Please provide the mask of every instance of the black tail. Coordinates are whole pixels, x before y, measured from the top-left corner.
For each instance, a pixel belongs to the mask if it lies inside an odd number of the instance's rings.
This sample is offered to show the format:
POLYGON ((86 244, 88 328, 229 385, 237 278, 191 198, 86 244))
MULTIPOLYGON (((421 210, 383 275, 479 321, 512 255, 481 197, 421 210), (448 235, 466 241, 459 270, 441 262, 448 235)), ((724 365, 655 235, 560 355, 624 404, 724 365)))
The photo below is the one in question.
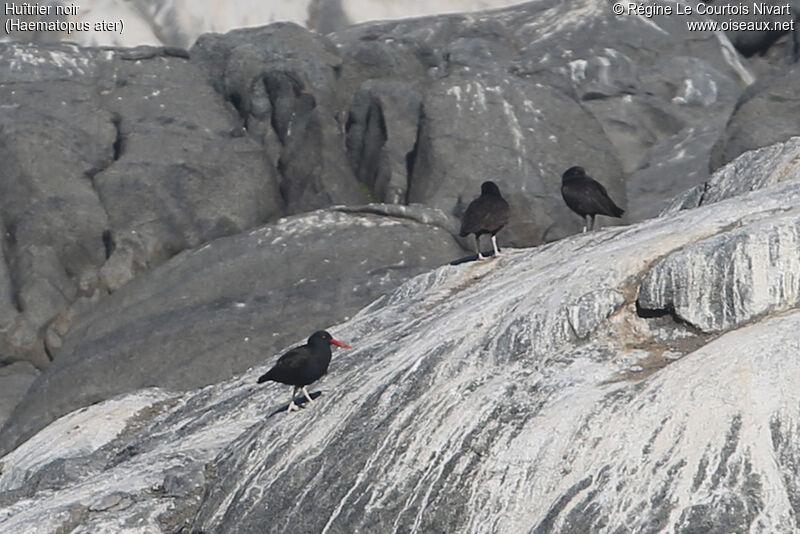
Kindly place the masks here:
POLYGON ((622 209, 612 202, 612 206, 613 216, 619 218, 624 214, 624 210, 622 209))

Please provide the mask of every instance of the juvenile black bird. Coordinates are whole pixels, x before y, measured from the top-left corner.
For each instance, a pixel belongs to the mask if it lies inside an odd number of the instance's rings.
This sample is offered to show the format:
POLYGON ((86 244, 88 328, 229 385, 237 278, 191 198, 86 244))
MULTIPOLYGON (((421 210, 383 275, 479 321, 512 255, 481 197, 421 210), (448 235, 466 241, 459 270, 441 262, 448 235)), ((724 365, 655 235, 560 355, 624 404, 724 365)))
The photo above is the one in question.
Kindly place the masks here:
POLYGON ((274 381, 293 386, 292 394, 287 413, 299 409, 294 400, 298 389, 301 389, 309 403, 314 403, 306 388, 306 387, 326 374, 332 356, 330 344, 345 348, 353 347, 335 339, 326 331, 317 331, 308 338, 307 344, 293 348, 281 356, 270 370, 259 378, 257 382, 274 381))
POLYGON ((497 185, 491 181, 485 181, 481 186, 481 195, 469 204, 463 216, 460 232, 460 237, 465 237, 471 233, 475 235, 477 258, 479 260, 485 259, 480 250, 479 237, 483 234, 490 234, 495 256, 499 256, 499 250, 496 243, 496 234, 508 223, 510 210, 508 203, 502 196, 497 185))
POLYGON ((620 218, 625 211, 618 207, 610 197, 604 186, 586 174, 584 168, 575 165, 563 173, 561 190, 562 196, 568 207, 577 214, 586 219, 583 232, 586 232, 588 224, 590 231, 594 228, 596 214, 620 218))

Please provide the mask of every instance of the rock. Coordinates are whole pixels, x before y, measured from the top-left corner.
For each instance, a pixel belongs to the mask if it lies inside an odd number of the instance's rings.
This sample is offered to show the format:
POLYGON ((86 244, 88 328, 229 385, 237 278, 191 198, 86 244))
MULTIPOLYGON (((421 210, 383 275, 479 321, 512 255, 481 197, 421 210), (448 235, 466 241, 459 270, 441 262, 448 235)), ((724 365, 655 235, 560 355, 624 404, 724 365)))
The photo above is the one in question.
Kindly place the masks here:
MULTIPOLYGON (((632 58, 613 49, 609 49, 591 61, 575 60, 570 63, 572 79, 579 96, 585 101, 584 106, 595 114, 620 155, 624 170, 631 178, 627 181, 628 207, 627 218, 637 220, 655 216, 661 206, 679 192, 708 178, 707 165, 711 149, 723 129, 743 84, 751 80, 749 73, 734 58, 729 65, 700 54, 696 57, 663 55, 653 62, 638 57, 632 58), (608 80, 621 80, 610 86, 608 80)), ((669 22, 656 19, 671 32, 680 33, 669 22)), ((720 52, 726 56, 725 42, 720 42, 720 52)))
MULTIPOLYGON (((484 131, 485 118, 464 115, 462 131, 476 131, 475 143, 482 144, 481 134, 496 137, 499 144, 510 144, 512 152, 526 150, 516 158, 522 169, 500 168, 501 173, 528 174, 518 210, 523 222, 508 231, 508 243, 527 245, 560 237, 579 226, 568 212, 553 214, 549 205, 531 206, 531 199, 557 193, 557 177, 575 158, 574 153, 584 154, 598 166, 592 172, 617 189, 616 198, 625 198, 620 168, 603 163, 610 148, 599 146, 597 159, 592 151, 604 129, 618 147, 627 148, 613 126, 621 123, 622 108, 613 102, 632 95, 642 112, 630 116, 626 128, 652 130, 659 123, 673 126, 641 137, 634 150, 621 150, 633 165, 641 163, 642 154, 663 136, 677 135, 686 120, 697 122, 693 111, 678 112, 680 107, 703 106, 709 113, 730 104, 738 87, 734 77, 747 75, 742 66, 726 55, 725 42, 705 48, 682 26, 657 18, 659 28, 625 25, 631 37, 642 31, 659 33, 652 50, 665 58, 652 64, 651 58, 618 52, 609 34, 607 42, 586 41, 572 29, 559 36, 575 45, 570 54, 587 57, 569 60, 544 55, 542 47, 558 36, 544 31, 543 42, 521 50, 516 43, 525 41, 540 13, 585 25, 594 35, 609 23, 607 10, 580 13, 577 5, 567 4, 550 9, 537 5, 507 10, 491 17, 454 16, 382 24, 332 34, 335 45, 292 24, 238 31, 226 36, 205 36, 192 50, 190 57, 209 71, 213 86, 238 108, 249 133, 263 140, 268 159, 276 165, 290 214, 335 203, 361 203, 364 198, 341 156, 342 105, 347 105, 351 92, 384 90, 399 77, 408 78, 427 101, 426 122, 415 125, 414 98, 394 113, 380 107, 388 139, 382 139, 381 127, 365 136, 358 118, 373 106, 360 97, 352 104, 351 161, 355 174, 367 182, 375 199, 402 200, 405 186, 419 202, 424 195, 412 191, 428 191, 424 155, 433 151, 455 178, 461 175, 459 154, 444 141, 426 148, 410 132, 436 135, 437 101, 439 91, 461 92, 474 82, 491 88, 508 88, 487 115, 508 116, 523 125, 520 131, 501 123, 493 130, 484 131), (559 112, 573 102, 542 95, 543 106, 524 107, 531 85, 572 91, 601 119, 602 130, 578 108, 568 123, 590 121, 560 136, 548 131, 533 111, 559 112), (672 58, 668 53, 689 38, 699 57, 672 58), (391 161, 391 194, 377 173, 384 151, 391 161), (562 160, 547 164, 553 137, 568 145, 562 160), (439 88, 437 78, 446 74, 456 82, 439 88), (418 176, 418 188, 407 186, 413 174, 418 176), (607 85, 610 72, 621 82, 607 85)), ((503 151, 491 151, 474 174, 488 175, 496 170, 503 151)), ((461 204, 432 199, 435 204, 458 215, 461 204)), ((136 267, 136 262, 125 261, 117 276, 136 267)), ((452 113, 445 100, 441 114, 452 113)), ((688 177, 675 187, 682 190, 688 177)))
MULTIPOLYGON (((754 318, 776 310, 794 306, 800 298, 800 289, 791 273, 800 267, 797 226, 800 221, 790 214, 777 213, 767 221, 740 221, 736 227, 690 245, 660 260, 644 277, 636 305, 650 313, 668 313, 702 331, 709 333, 724 331, 746 323, 754 318)), ((667 215, 686 209, 734 198, 751 191, 800 180, 800 136, 787 141, 746 153, 717 171, 705 185, 689 191, 661 215, 667 215)))
POLYGON ((680 86, 666 106, 660 105, 651 96, 648 107, 639 114, 629 109, 616 116, 639 117, 624 122, 632 126, 632 131, 641 130, 636 124, 642 122, 647 129, 663 127, 672 123, 675 133, 668 129, 656 134, 640 132, 633 142, 643 143, 641 149, 627 153, 640 154, 639 150, 646 150, 639 160, 630 162, 631 176, 627 183, 627 193, 635 202, 630 202, 627 215, 631 220, 640 220, 656 216, 664 206, 680 191, 704 182, 709 177, 708 164, 711 149, 722 132, 740 89, 729 76, 723 74, 707 61, 695 58, 678 57, 665 59, 657 63, 647 75, 648 84, 645 94, 656 94, 666 101, 674 88, 663 79, 673 80, 685 74, 680 86), (648 147, 646 140, 654 137, 655 143, 648 147), (705 121, 695 121, 698 114, 705 116, 705 121), (649 120, 642 121, 641 116, 650 116, 649 120))
POLYGON ((757 80, 771 77, 782 74, 791 69, 799 57, 797 51, 797 32, 791 32, 781 36, 773 42, 764 54, 757 54, 745 59, 749 70, 753 73, 757 80))
POLYGON ((5 304, 3 336, 0 340, 2 352, 30 360, 38 366, 46 366, 49 358, 44 354, 41 333, 50 318, 65 310, 78 293, 82 281, 90 281, 106 258, 101 235, 108 226, 108 219, 92 183, 92 176, 112 161, 115 132, 110 113, 98 109, 98 97, 80 82, 98 75, 97 52, 85 54, 75 46, 57 45, 41 47, 19 44, 0 44, 0 63, 5 65, 0 92, 5 105, 0 108, 0 158, 3 162, 4 179, 0 183, 0 201, 4 230, 4 254, 8 269, 4 283, 10 283, 16 302, 14 312, 19 314, 13 327, 7 322, 13 310, 5 304))
MULTIPOLYGON (((68 488, 74 480, 64 480, 64 467, 83 462, 83 475, 108 463, 108 459, 99 457, 103 447, 121 435, 137 415, 169 399, 171 395, 164 391, 152 389, 138 392, 135 396, 110 400, 104 403, 101 410, 86 408, 75 411, 61 419, 53 428, 43 430, 38 436, 45 441, 28 443, 13 457, 3 457, 0 461, 0 470, 4 483, 1 492, 16 491, 28 484, 36 487, 28 493, 34 494, 44 479, 50 480, 49 488, 68 488), (41 454, 44 450, 59 451, 56 458, 48 458, 41 454), (47 475, 57 470, 61 475, 55 476, 47 475), (59 447, 52 447, 57 440, 59 447)), ((80 473, 81 469, 72 470, 72 476, 80 473)))
POLYGON ((677 320, 683 321, 706 333, 726 331, 767 313, 796 306, 800 301, 800 286, 795 281, 794 274, 800 267, 800 217, 791 216, 776 216, 767 221, 748 224, 689 245, 659 261, 646 275, 639 292, 637 304, 640 308, 651 312, 660 311, 673 314, 677 320))
MULTIPOLYGON (((796 524, 797 464, 795 347, 800 189, 792 131, 793 71, 740 92, 754 78, 723 34, 687 31, 687 17, 615 17, 604 3, 573 1, 531 3, 494 12, 368 24, 321 36, 291 23, 205 36, 189 51, 151 46, 128 50, 81 49, 68 45, 0 44, 0 154, 4 163, 0 202, 5 239, 0 274, 0 353, 50 366, 31 386, 0 435, 0 449, 11 452, 0 461, 0 530, 120 532, 132 525, 152 531, 354 531, 587 532, 602 530, 789 532, 796 524), (569 238, 531 250, 509 250, 497 261, 438 267, 463 254, 453 237, 461 211, 488 177, 499 182, 515 210, 515 222, 500 234, 503 245, 531 245, 566 237, 581 224, 559 200, 560 174, 575 163, 586 167, 636 219, 652 216, 675 191, 688 189, 658 220, 569 238), (286 395, 277 385, 255 386, 258 368, 318 327, 329 327, 357 348, 336 354, 316 405, 290 416, 274 414, 286 395), (710 146, 722 131, 714 157, 730 164, 707 177, 710 146), (172 393, 140 387, 191 388, 210 384, 199 391, 172 393), (280 215, 325 208, 264 225, 280 215), (360 206, 369 197, 399 204, 360 206)), ((349 4, 314 6, 346 17, 349 4)))
POLYGON ((800 153, 800 137, 794 137, 783 143, 779 143, 743 154, 715 172, 713 176, 705 183, 689 190, 677 198, 662 211, 662 216, 682 210, 721 201, 738 196, 747 192, 760 189, 786 181, 800 178, 800 168, 797 164, 800 153))
POLYGON ((705 183, 693 187, 687 190, 673 199, 665 206, 659 216, 664 216, 681 210, 694 208, 700 205, 705 189, 705 183))
POLYGON ((91 512, 104 512, 112 509, 119 510, 123 510, 131 506, 132 500, 125 492, 116 492, 103 496, 88 506, 88 510, 91 512))
POLYGON ((346 127, 348 159, 359 181, 367 185, 375 198, 384 203, 404 204, 408 198, 410 166, 414 159, 422 110, 422 95, 413 85, 403 81, 369 80, 355 94, 346 127))
POLYGON ((341 131, 333 117, 318 109, 309 110, 308 116, 295 115, 297 121, 278 163, 278 169, 282 174, 281 193, 286 202, 288 213, 298 213, 342 203, 357 204, 367 201, 367 197, 357 182, 342 150, 341 131), (316 146, 319 150, 308 150, 316 146))
POLYGON ((500 245, 529 246, 559 237, 580 226, 580 218, 572 215, 562 202, 543 202, 539 199, 557 195, 560 190, 560 173, 577 160, 591 162, 593 168, 598 169, 612 197, 625 205, 625 196, 622 172, 610 146, 605 143, 600 125, 572 101, 551 88, 530 86, 527 82, 505 78, 483 78, 477 81, 451 75, 429 89, 423 103, 424 117, 421 123, 408 194, 409 201, 433 205, 460 218, 468 204, 480 193, 480 184, 488 178, 497 183, 511 207, 511 221, 498 236, 500 245), (560 135, 553 135, 547 124, 561 123, 560 135), (603 140, 599 147, 593 143, 599 139, 603 140))
MULTIPOLYGON (((531 250, 509 251, 496 261, 443 267, 417 276, 365 308, 333 331, 357 348, 335 354, 329 374, 313 387, 323 390, 314 405, 291 415, 273 412, 285 402, 283 386, 256 387, 252 380, 272 362, 231 380, 185 393, 144 390, 85 408, 56 421, 0 461, 0 529, 13 532, 33 523, 46 532, 68 526, 111 532, 135 520, 141 529, 221 532, 314 532, 398 531, 439 532, 578 532, 623 531, 682 532, 793 531, 800 482, 795 466, 800 455, 795 364, 800 317, 793 293, 758 287, 779 269, 753 262, 753 288, 771 296, 771 305, 744 325, 727 320, 710 336, 677 317, 653 317, 637 305, 660 261, 673 261, 712 242, 721 247, 768 245, 770 234, 779 237, 776 262, 792 255, 790 223, 800 217, 800 180, 789 179, 728 199, 623 228, 610 228, 572 237, 531 250), (37 475, 46 465, 81 457, 88 467, 76 482, 35 494, 37 475), (116 491, 136 496, 127 507, 75 516, 77 507, 112 498, 116 491), (203 486, 204 492, 165 492, 168 475, 185 476, 203 486), (125 431, 98 432, 111 421, 125 431), (51 444, 71 430, 63 448, 51 444)), ((724 274, 743 271, 749 257, 734 254, 727 263, 707 262, 707 272, 715 271, 720 285, 707 296, 712 309, 722 308, 744 280, 724 274)), ((701 300, 703 287, 687 285, 687 299, 701 300)), ((224 357, 235 357, 237 348, 224 345, 224 357)))
MULTIPOLYGON (((532 246, 577 232, 582 222, 562 204, 558 190, 563 169, 579 163, 604 184, 633 219, 655 215, 667 197, 705 179, 707 150, 743 84, 752 80, 725 37, 687 30, 685 17, 655 17, 646 24, 634 16, 616 17, 605 7, 576 0, 555 4, 538 1, 485 14, 462 14, 361 25, 324 36, 289 23, 203 35, 189 51, 172 46, 142 46, 132 49, 86 49, 64 44, 3 44, 0 122, 5 179, 1 186, 7 274, 0 269, 0 351, 44 368, 61 351, 63 335, 51 325, 59 317, 61 333, 67 333, 80 299, 100 299, 183 250, 200 247, 209 240, 246 231, 278 217, 341 204, 360 205, 371 200, 427 204, 458 218, 485 178, 496 180, 512 202, 512 223, 499 235, 503 246, 532 246), (553 55, 551 49, 569 43, 563 54, 553 55)), ((150 9, 168 19, 181 11, 173 4, 150 9)))
POLYGON ((800 169, 797 162, 800 157, 800 137, 794 137, 783 143, 779 143, 746 153, 716 172, 706 184, 702 203, 706 204, 720 201, 737 196, 747 192, 763 188, 800 177, 800 169))
POLYGON ((54 354, 45 352, 44 334, 54 316, 71 316, 69 310, 79 298, 101 291, 114 291, 136 275, 179 252, 219 236, 236 233, 278 216, 283 210, 277 180, 259 145, 248 139, 229 136, 238 119, 205 81, 205 73, 185 59, 172 54, 132 60, 128 54, 64 45, 35 46, 15 43, 0 45, 0 57, 5 58, 4 82, 0 87, 5 104, 0 110, 0 150, 6 178, 0 184, 6 259, 0 275, 0 350, 45 368, 54 354))
POLYGON ((687 190, 693 187, 700 187, 709 177, 708 165, 709 150, 719 137, 721 126, 717 121, 712 121, 709 125, 698 130, 693 127, 685 129, 650 148, 628 182, 627 189, 630 198, 635 198, 637 202, 629 202, 627 216, 632 220, 641 220, 653 217, 662 212, 675 200, 676 188, 682 187, 687 190))
POLYGON ((203 36, 192 49, 192 57, 205 66, 221 92, 235 105, 245 122, 246 128, 265 143, 280 176, 280 191, 289 214, 327 207, 336 204, 361 204, 366 200, 342 150, 344 140, 341 128, 336 120, 335 83, 342 61, 332 44, 326 39, 292 24, 277 24, 263 28, 236 31, 224 36, 214 35, 203 36), (278 140, 277 146, 268 146, 278 140))
POLYGON ((166 495, 176 497, 182 497, 202 489, 205 481, 202 466, 196 464, 188 466, 176 466, 166 471, 164 477, 162 488, 166 495))
MULTIPOLYGON (((731 44, 719 35, 688 30, 687 24, 694 16, 656 16, 647 19, 650 24, 642 24, 639 17, 623 16, 608 20, 609 12, 598 5, 594 8, 600 12, 560 32, 550 32, 544 42, 569 42, 569 57, 548 54, 540 61, 562 69, 569 75, 569 85, 585 107, 595 115, 619 155, 625 172, 634 175, 633 184, 644 180, 635 175, 639 169, 654 168, 666 158, 679 156, 671 152, 657 152, 658 148, 681 139, 690 139, 701 131, 712 130, 707 140, 723 127, 724 120, 742 87, 752 81, 752 76, 738 58, 731 44), (623 41, 632 44, 625 48, 617 37, 621 32, 625 35, 623 41), (609 27, 616 27, 616 34, 606 34, 609 27)), ((665 184, 686 180, 681 176, 677 180, 667 172, 661 175, 663 192, 658 200, 665 201, 684 188, 675 183, 671 188, 665 184)), ((629 205, 636 212, 653 197, 639 199, 632 195, 642 189, 628 187, 629 205)), ((698 144, 683 148, 700 161, 707 157, 709 145, 698 144)), ((557 10, 570 10, 569 4, 560 4, 557 10)), ((545 26, 547 18, 538 23, 545 26)))
POLYGON ((800 135, 800 98, 793 89, 800 79, 800 68, 796 66, 780 74, 759 80, 748 88, 740 97, 726 127, 713 149, 710 163, 712 171, 731 161, 743 153, 762 147, 785 141, 794 136, 800 135))
POLYGON ((40 373, 33 365, 27 362, 19 361, 11 364, 0 367, 0 425, 4 423, 8 418, 13 409, 25 393, 38 374, 40 373))
MULTIPOLYGON (((653 216, 670 197, 707 177, 704 169, 711 149, 742 87, 753 79, 726 38, 687 30, 686 20, 693 17, 654 17, 643 25, 636 16, 617 17, 600 5, 566 1, 559 4, 531 3, 483 15, 445 16, 415 21, 397 21, 354 27, 330 35, 344 60, 341 80, 357 91, 359 79, 422 80, 414 89, 423 93, 423 110, 410 173, 409 199, 433 204, 457 216, 470 198, 462 198, 488 177, 511 189, 518 200, 517 219, 501 237, 507 245, 527 246, 559 238, 579 230, 581 221, 559 204, 536 199, 559 197, 560 176, 567 167, 580 163, 605 184, 624 207, 631 206, 635 218, 653 216), (678 145, 685 151, 677 155, 663 150, 678 145), (562 47, 569 43, 563 55, 549 53, 556 46, 562 47), (655 176, 660 184, 654 189, 646 183, 655 176)), ((365 125, 358 119, 351 122, 361 155, 364 147, 380 147, 389 142, 380 127, 364 139, 365 125)), ((371 156, 360 160, 366 167, 356 175, 375 176, 379 151, 374 148, 371 156)), ((359 91, 350 116, 363 117, 370 108, 359 91)), ((391 132, 394 119, 383 116, 385 128, 391 132)))
MULTIPOLYGON (((14 289, 8 267, 8 261, 5 253, 0 249, 0 332, 5 333, 13 326, 13 323, 18 314, 18 312, 14 298, 14 289)), ((3 233, 3 238, 7 237, 8 233, 3 233)))
POLYGON ((149 60, 112 62, 117 89, 111 92, 106 104, 115 116, 118 133, 114 164, 95 175, 94 182, 111 224, 112 239, 125 245, 122 235, 134 234, 141 245, 127 251, 125 246, 116 246, 114 253, 134 253, 134 263, 159 264, 184 249, 196 247, 213 238, 240 232, 279 215, 283 207, 279 196, 277 178, 268 164, 259 145, 246 138, 232 137, 229 133, 239 122, 205 80, 205 72, 186 59, 157 57, 149 60), (135 257, 141 249, 145 257, 135 257), (191 98, 185 97, 191 87, 191 98))
POLYGON ((291 217, 243 234, 215 240, 197 250, 183 253, 138 277, 72 320, 73 324, 63 338, 59 356, 45 373, 36 381, 4 427, 0 439, 6 449, 54 419, 71 410, 128 391, 152 385, 184 389, 212 383, 270 359, 291 342, 345 318, 410 277, 464 255, 446 225, 455 225, 436 210, 420 206, 392 207, 369 206, 363 210, 327 210, 291 217))

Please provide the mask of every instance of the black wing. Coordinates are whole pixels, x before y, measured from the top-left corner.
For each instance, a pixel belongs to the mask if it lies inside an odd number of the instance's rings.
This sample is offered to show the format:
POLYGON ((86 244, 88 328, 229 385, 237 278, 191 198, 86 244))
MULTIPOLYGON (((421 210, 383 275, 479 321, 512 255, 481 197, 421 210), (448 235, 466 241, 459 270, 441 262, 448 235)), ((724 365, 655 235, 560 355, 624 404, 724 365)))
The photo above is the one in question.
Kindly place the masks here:
POLYGON ((576 180, 562 186, 562 195, 566 203, 572 210, 581 215, 592 215, 601 214, 615 217, 619 217, 625 212, 616 205, 610 197, 605 187, 600 183, 589 177, 585 177, 580 180, 576 180))
POLYGON ((262 383, 269 380, 283 381, 296 374, 306 363, 310 356, 308 348, 305 345, 291 349, 280 357, 272 368, 259 378, 257 382, 262 383))
POLYGON ((480 196, 469 205, 463 216, 460 234, 462 237, 472 233, 478 233, 497 232, 508 223, 510 210, 508 204, 503 198, 499 198, 495 196, 480 196))

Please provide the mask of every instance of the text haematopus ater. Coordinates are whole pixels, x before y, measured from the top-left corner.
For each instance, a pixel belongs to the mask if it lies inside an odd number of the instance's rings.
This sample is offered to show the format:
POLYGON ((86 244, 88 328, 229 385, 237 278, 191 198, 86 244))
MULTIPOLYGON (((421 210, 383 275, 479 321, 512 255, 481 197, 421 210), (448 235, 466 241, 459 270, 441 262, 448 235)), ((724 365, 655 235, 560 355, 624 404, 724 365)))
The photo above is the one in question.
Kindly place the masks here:
POLYGON ((625 211, 618 207, 610 197, 604 186, 586 174, 584 168, 575 165, 563 173, 561 190, 562 196, 568 207, 582 217, 591 219, 585 221, 583 232, 587 231, 587 226, 593 231, 596 214, 620 218, 625 211))
POLYGON ((309 403, 314 403, 306 388, 306 387, 326 374, 332 356, 330 344, 345 348, 352 348, 351 346, 335 339, 326 331, 317 331, 308 338, 307 344, 293 348, 281 356, 270 370, 259 378, 257 382, 273 381, 293 386, 292 396, 287 411, 288 413, 299 408, 294 402, 296 391, 300 388, 309 403))
POLYGON ((496 243, 496 234, 508 223, 510 210, 508 203, 502 196, 497 185, 491 181, 485 181, 481 186, 481 195, 469 204, 463 216, 460 232, 461 238, 471 234, 475 235, 477 259, 481 260, 485 258, 480 251, 479 237, 483 234, 490 234, 495 256, 499 256, 499 250, 496 243))

